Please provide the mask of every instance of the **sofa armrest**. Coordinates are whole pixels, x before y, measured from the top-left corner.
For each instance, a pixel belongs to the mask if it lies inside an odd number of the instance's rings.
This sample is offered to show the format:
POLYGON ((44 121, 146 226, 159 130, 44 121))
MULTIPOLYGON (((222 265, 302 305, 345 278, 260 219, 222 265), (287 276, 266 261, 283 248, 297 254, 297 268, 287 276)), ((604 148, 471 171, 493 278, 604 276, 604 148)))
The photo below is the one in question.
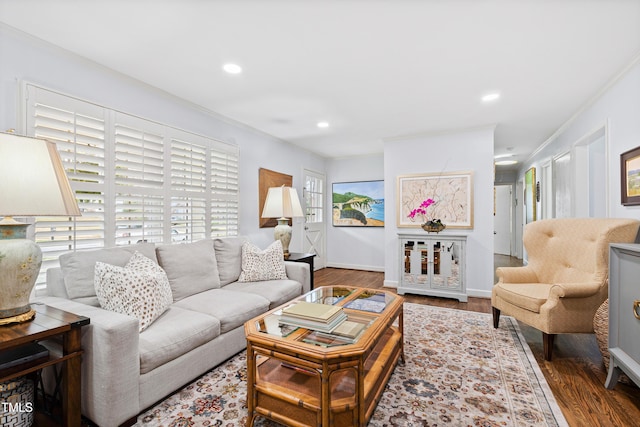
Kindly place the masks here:
POLYGON ((104 427, 118 426, 140 412, 139 401, 139 383, 140 369, 139 346, 139 319, 58 297, 43 297, 37 299, 34 303, 43 303, 72 313, 90 318, 90 324, 81 329, 83 354, 82 363, 82 413, 96 423, 104 427))
POLYGON ((538 283, 539 281, 536 274, 533 269, 528 266, 522 267, 500 267, 496 269, 496 274, 498 277, 500 283, 538 283))
POLYGON ((303 294, 310 291, 310 267, 308 263, 289 261, 285 261, 285 266, 287 277, 292 280, 295 280, 301 283, 303 290, 302 289, 303 294))

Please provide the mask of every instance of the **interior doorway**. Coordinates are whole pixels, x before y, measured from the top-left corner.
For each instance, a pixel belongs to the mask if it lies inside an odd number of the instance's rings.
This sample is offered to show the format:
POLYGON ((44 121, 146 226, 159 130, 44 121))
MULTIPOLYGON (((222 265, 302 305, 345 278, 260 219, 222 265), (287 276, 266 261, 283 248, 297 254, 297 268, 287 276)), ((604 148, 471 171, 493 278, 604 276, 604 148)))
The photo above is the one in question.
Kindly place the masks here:
POLYGON ((326 264, 325 245, 325 223, 324 219, 325 211, 324 207, 325 179, 325 175, 305 169, 304 172, 304 197, 303 195, 305 214, 303 252, 315 254, 314 263, 314 270, 324 268, 326 264))
POLYGON ((512 185, 509 184, 505 185, 494 185, 494 253, 496 254, 512 256, 513 252, 512 250, 513 244, 513 190, 512 185))

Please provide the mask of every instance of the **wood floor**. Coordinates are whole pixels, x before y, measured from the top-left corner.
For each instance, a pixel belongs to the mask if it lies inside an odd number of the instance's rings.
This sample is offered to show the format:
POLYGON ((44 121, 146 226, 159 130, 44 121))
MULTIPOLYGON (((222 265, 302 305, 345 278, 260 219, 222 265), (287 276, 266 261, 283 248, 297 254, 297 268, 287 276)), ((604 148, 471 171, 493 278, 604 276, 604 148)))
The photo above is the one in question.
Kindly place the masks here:
MULTIPOLYGON (((590 334, 560 335, 556 337, 552 362, 544 361, 542 351, 542 337, 540 332, 520 322, 520 327, 558 403, 571 427, 597 426, 608 427, 618 426, 623 427, 640 426, 640 389, 633 385, 618 384, 614 390, 607 390, 604 386, 606 374, 594 335, 590 334)), ((314 272, 315 286, 345 285, 358 287, 383 288, 384 273, 330 268, 326 268, 314 272)), ((490 299, 470 297, 468 302, 462 303, 456 300, 406 294, 405 301, 414 303, 487 313, 491 312, 490 299)), ((517 259, 503 256, 495 256, 495 266, 515 266, 520 264, 517 259)))

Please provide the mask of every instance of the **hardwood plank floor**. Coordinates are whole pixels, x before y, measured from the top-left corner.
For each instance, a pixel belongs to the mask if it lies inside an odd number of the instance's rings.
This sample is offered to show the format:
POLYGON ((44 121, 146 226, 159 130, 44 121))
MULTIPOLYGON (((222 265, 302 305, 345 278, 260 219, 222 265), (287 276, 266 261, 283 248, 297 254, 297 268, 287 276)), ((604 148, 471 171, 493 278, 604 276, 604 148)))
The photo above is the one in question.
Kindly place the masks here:
MULTIPOLYGON (((586 334, 560 335, 556 337, 552 362, 548 362, 543 359, 542 346, 542 337, 539 331, 519 322, 521 330, 570 426, 574 427, 595 426, 609 427, 616 426, 624 427, 640 426, 640 389, 633 384, 629 385, 618 383, 614 390, 607 390, 604 386, 606 373, 594 334, 586 334)), ((338 285, 375 288, 383 288, 384 273, 365 271, 329 268, 325 268, 314 272, 315 287, 338 285)), ((464 303, 451 299, 406 294, 405 298, 406 302, 480 312, 491 313, 491 299, 470 297, 468 302, 464 303)), ((495 255, 495 266, 516 266, 521 265, 520 261, 512 257, 495 255)))

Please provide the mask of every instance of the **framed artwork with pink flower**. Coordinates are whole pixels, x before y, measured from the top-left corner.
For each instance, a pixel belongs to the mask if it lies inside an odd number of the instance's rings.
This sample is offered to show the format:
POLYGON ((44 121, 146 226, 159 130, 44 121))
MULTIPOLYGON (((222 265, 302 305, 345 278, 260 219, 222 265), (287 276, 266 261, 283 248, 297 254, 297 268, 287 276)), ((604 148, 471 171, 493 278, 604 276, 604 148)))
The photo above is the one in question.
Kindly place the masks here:
POLYGON ((426 224, 442 223, 449 229, 473 229, 473 171, 460 171, 456 172, 418 174, 398 176, 397 181, 397 227, 411 227, 418 228, 426 224))

